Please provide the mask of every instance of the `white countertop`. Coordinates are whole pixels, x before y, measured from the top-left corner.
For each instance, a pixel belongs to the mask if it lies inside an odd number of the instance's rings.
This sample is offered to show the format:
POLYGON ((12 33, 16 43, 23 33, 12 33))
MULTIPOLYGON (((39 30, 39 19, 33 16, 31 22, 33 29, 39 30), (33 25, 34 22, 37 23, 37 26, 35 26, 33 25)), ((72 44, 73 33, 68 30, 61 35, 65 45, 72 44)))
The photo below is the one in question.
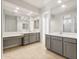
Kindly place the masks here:
POLYGON ((17 36, 21 36, 27 33, 38 33, 36 32, 4 32, 3 34, 2 32, 2 37, 8 37, 17 36))
POLYGON ((18 32, 22 34, 31 33, 40 33, 38 32, 18 32))
POLYGON ((50 33, 47 35, 51 35, 63 37, 74 38, 78 39, 77 38, 77 34, 75 33, 50 33))
POLYGON ((2 37, 7 37, 18 36, 22 36, 23 34, 16 32, 4 32, 6 33, 2 33, 2 37))

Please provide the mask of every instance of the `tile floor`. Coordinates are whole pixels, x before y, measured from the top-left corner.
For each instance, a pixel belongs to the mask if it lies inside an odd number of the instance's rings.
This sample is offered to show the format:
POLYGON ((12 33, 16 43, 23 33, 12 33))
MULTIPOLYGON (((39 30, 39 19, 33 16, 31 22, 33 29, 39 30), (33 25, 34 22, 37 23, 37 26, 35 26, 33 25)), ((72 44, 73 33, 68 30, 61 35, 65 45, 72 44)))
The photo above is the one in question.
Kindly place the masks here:
POLYGON ((52 52, 48 51, 42 43, 33 43, 35 44, 25 45, 27 46, 16 47, 4 50, 3 56, 2 59, 65 59, 65 58, 56 54, 52 52))

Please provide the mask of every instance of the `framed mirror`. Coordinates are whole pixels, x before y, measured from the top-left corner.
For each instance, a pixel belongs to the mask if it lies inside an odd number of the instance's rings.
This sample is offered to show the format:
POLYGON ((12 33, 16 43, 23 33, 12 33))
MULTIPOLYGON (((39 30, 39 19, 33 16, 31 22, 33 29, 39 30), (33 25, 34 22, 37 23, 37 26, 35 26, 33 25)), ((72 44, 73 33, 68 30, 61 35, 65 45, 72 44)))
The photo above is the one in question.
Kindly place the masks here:
POLYGON ((34 20, 34 29, 39 29, 39 20, 34 20))
POLYGON ((77 33, 77 21, 76 16, 68 15, 66 16, 64 16, 63 19, 63 32, 66 32, 77 33))
POLYGON ((27 23, 23 23, 23 29, 28 29, 28 25, 29 26, 27 23))

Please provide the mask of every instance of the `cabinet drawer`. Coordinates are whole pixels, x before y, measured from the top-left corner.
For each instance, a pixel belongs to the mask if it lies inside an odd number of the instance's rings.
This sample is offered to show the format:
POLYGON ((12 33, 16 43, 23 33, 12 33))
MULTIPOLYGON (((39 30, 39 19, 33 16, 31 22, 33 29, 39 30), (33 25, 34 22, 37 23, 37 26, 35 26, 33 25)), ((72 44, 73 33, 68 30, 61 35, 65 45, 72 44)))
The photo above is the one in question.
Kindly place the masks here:
POLYGON ((36 36, 36 33, 30 33, 30 36, 36 36))
POLYGON ((64 41, 72 43, 77 43, 77 39, 69 38, 63 38, 63 42, 64 41))
POLYGON ((29 34, 24 34, 24 36, 29 36, 29 34))
POLYGON ((62 40, 62 37, 55 36, 51 36, 51 39, 58 40, 62 40))
POLYGON ((50 39, 50 35, 46 35, 46 37, 45 35, 46 39, 50 39))

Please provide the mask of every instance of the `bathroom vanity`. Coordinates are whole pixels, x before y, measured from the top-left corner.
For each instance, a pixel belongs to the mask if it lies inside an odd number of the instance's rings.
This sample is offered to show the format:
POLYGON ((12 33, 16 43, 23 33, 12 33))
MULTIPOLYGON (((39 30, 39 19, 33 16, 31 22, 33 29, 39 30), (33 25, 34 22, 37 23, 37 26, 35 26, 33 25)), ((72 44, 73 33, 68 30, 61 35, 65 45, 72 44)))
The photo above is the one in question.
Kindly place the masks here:
POLYGON ((63 34, 57 33, 54 33, 50 34, 46 34, 46 47, 47 49, 57 53, 67 58, 72 59, 77 59, 77 39, 76 34, 74 34, 68 33, 70 34, 64 33, 63 34))
POLYGON ((7 32, 2 34, 3 36, 3 49, 9 48, 12 47, 21 45, 21 40, 23 36, 21 33, 11 32, 7 32))
POLYGON ((35 42, 39 42, 40 40, 40 33, 39 32, 29 33, 25 33, 13 32, 5 32, 7 33, 3 33, 3 49, 9 48, 21 45, 22 46, 28 44, 30 44, 35 42))
POLYGON ((22 45, 30 44, 35 42, 39 42, 40 40, 40 33, 38 32, 34 33, 24 33, 24 35, 22 41, 22 45))

